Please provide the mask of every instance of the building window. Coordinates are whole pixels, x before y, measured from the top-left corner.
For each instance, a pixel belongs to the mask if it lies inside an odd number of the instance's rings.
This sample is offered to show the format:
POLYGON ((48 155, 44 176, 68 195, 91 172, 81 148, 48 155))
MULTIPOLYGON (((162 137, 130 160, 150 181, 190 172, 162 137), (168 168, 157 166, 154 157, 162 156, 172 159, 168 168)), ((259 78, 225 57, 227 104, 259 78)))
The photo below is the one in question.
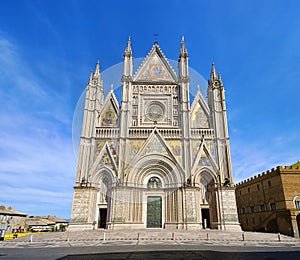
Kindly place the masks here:
POLYGON ((261 185, 257 184, 257 190, 260 190, 260 186, 261 185))
POLYGON ((271 181, 269 179, 268 181, 268 187, 271 187, 272 185, 271 181))
POLYGON ((294 200, 295 207, 296 209, 300 209, 300 197, 296 197, 294 200))
POLYGON ((251 188, 249 186, 248 188, 248 193, 252 192, 251 191, 251 188))
POLYGON ((245 214, 245 208, 243 206, 241 209, 241 213, 244 214, 245 214))
POLYGON ((260 211, 263 212, 265 211, 265 206, 266 205, 262 204, 260 206, 260 211))
POLYGON ((250 206, 250 213, 254 213, 254 206, 250 206))
POLYGON ((242 190, 241 189, 239 193, 240 193, 241 196, 242 194, 242 190))
POLYGON ((162 186, 162 184, 159 178, 157 177, 151 177, 148 182, 147 187, 150 188, 161 188, 162 186))
POLYGON ((276 206, 275 202, 271 202, 273 203, 270 203, 270 209, 272 210, 276 210, 276 206))

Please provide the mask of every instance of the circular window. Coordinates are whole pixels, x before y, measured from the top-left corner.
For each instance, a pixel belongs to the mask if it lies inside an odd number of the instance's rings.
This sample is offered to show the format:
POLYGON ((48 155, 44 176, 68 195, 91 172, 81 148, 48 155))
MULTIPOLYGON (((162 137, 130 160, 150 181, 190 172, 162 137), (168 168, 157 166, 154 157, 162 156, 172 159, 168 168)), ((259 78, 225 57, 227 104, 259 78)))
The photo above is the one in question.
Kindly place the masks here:
POLYGON ((157 102, 150 103, 147 109, 147 116, 150 120, 155 121, 161 120, 164 115, 165 108, 164 107, 161 103, 157 102))

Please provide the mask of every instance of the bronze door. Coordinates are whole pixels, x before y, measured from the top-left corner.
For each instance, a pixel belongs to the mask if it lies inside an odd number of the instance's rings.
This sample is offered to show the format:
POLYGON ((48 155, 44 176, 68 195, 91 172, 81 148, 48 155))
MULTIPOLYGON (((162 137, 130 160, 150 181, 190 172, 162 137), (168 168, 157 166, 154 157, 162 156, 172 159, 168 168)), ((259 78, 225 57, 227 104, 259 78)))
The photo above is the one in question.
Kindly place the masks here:
POLYGON ((148 196, 147 199, 147 228, 161 228, 162 226, 162 197, 160 196, 148 196))

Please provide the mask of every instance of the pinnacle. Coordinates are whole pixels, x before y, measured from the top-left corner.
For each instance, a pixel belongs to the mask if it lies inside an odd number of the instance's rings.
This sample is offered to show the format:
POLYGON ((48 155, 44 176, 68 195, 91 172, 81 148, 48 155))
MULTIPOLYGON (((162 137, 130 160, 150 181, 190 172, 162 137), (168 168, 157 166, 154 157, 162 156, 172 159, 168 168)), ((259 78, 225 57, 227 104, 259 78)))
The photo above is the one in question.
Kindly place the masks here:
POLYGON ((180 53, 180 57, 187 57, 188 53, 187 52, 186 46, 185 48, 184 36, 182 36, 181 43, 180 53))
POLYGON ((217 79, 217 75, 214 62, 213 60, 212 65, 210 76, 210 80, 212 80, 217 79))
POLYGON ((96 65, 94 73, 94 77, 100 77, 100 61, 98 60, 96 65))
POLYGON ((131 39, 130 35, 128 38, 127 47, 126 47, 124 55, 128 56, 132 56, 131 40, 131 39))

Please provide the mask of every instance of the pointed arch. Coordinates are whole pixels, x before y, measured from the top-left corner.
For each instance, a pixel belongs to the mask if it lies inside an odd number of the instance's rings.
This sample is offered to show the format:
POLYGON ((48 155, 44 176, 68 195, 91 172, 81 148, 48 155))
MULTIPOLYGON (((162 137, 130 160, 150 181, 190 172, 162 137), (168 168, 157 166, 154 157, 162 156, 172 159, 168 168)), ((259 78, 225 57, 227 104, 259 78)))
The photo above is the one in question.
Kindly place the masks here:
POLYGON ((104 165, 96 171, 93 175, 91 179, 92 184, 96 186, 95 187, 99 186, 99 185, 104 178, 106 178, 108 179, 110 184, 113 184, 117 182, 117 178, 113 170, 108 167, 104 165))
POLYGON ((211 183, 215 183, 215 184, 219 182, 218 179, 217 175, 211 168, 207 167, 203 167, 193 175, 192 182, 196 187, 201 181, 201 179, 205 180, 208 184, 211 183))

